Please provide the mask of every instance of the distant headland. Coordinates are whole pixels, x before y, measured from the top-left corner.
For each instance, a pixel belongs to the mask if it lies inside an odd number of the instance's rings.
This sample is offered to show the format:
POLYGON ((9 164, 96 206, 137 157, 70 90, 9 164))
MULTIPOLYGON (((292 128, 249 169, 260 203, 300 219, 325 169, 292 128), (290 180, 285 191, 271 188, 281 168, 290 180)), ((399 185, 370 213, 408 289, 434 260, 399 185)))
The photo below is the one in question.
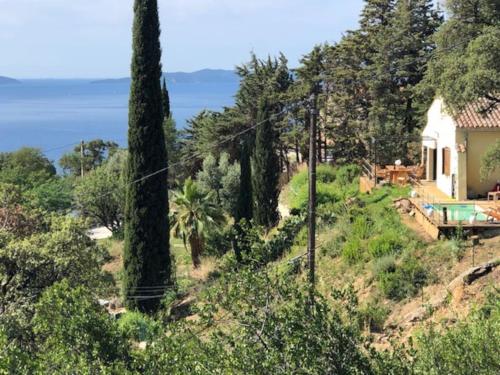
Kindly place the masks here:
POLYGON ((15 79, 7 77, 1 76, 0 77, 0 85, 15 84, 20 84, 21 82, 15 79))
MULTIPOLYGON (((231 70, 213 69, 204 69, 199 71, 188 73, 183 72, 163 73, 163 75, 167 82, 171 84, 182 83, 238 83, 240 79, 236 72, 231 70)), ((130 82, 130 78, 126 78, 97 80, 92 82, 94 84, 105 84, 128 83, 130 82)))

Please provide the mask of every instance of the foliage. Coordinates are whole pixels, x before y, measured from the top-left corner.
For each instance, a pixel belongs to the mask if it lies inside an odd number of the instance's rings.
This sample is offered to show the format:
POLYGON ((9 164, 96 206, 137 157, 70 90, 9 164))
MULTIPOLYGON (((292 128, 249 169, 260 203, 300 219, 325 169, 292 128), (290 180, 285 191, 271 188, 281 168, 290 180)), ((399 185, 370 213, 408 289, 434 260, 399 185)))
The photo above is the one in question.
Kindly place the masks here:
POLYGON ((389 314, 389 310, 387 307, 373 301, 371 301, 364 306, 360 307, 359 311, 360 321, 365 328, 372 332, 382 332, 384 324, 389 314))
POLYGON ((83 166, 83 173, 85 174, 100 166, 117 151, 119 145, 114 142, 97 139, 88 142, 84 142, 83 145, 79 145, 74 148, 73 152, 64 154, 59 161, 60 166, 63 168, 64 172, 73 176, 81 176, 83 166), (83 160, 82 157, 82 147, 83 149, 83 160))
POLYGON ((197 176, 197 180, 199 187, 207 193, 213 191, 218 203, 221 204, 225 211, 234 217, 236 216, 237 204, 240 186, 240 168, 238 163, 230 163, 229 155, 225 152, 220 155, 219 161, 211 154, 206 157, 203 162, 203 167, 197 176))
POLYGON ((118 328, 123 335, 128 338, 137 342, 150 341, 157 335, 160 327, 153 319, 139 312, 127 312, 119 318, 118 323, 118 328))
POLYGON ((429 277, 429 272, 415 257, 409 257, 403 259, 401 263, 394 268, 388 268, 386 272, 380 273, 378 276, 380 287, 385 296, 391 299, 398 300, 415 296, 427 282, 429 277))
POLYGON ((31 209, 23 204, 24 197, 19 186, 10 184, 0 183, 0 231, 5 231, 13 235, 20 237, 27 236, 37 231, 40 225, 39 219, 40 213, 31 209))
POLYGON ((253 198, 252 181, 251 158, 251 150, 249 138, 247 137, 241 141, 239 158, 240 162, 240 180, 238 192, 239 192, 235 212, 235 222, 239 223, 242 220, 250 221, 253 217, 253 198))
POLYGON ((445 3, 449 18, 433 37, 437 45, 433 59, 429 61, 425 84, 432 86, 437 92, 454 111, 458 111, 464 108, 468 103, 481 99, 486 99, 485 111, 491 110, 497 106, 500 101, 498 94, 500 92, 499 67, 500 58, 498 46, 498 42, 500 35, 500 11, 497 0, 450 0, 445 3))
POLYGON ((465 255, 466 251, 466 245, 464 233, 463 228, 460 224, 455 231, 455 232, 452 238, 449 243, 451 252, 457 261, 458 261, 462 260, 465 255))
POLYGON ((36 312, 33 321, 33 330, 36 337, 37 350, 36 354, 40 372, 71 373, 85 374, 106 372, 111 373, 117 373, 124 370, 124 364, 128 357, 126 342, 114 323, 108 315, 92 296, 92 292, 84 287, 71 287, 69 282, 63 281, 49 288, 42 296, 35 308, 36 312))
POLYGON ((25 193, 27 204, 32 208, 37 208, 46 212, 58 212, 63 213, 68 211, 72 205, 73 184, 71 179, 58 176, 54 176, 54 177, 38 184, 25 193))
POLYGON ((404 243, 401 235, 394 231, 388 231, 374 238, 369 242, 368 249, 372 257, 377 258, 400 253, 404 247, 404 243))
POLYGON ((488 148, 482 158, 481 163, 481 180, 487 180, 495 170, 500 169, 500 140, 497 140, 494 144, 489 147, 488 148))
POLYGON ((160 30, 157 0, 136 0, 134 4, 133 49, 131 69, 132 78, 129 105, 128 153, 126 180, 127 185, 125 215, 124 277, 123 282, 124 294, 129 308, 152 312, 158 309, 161 301, 151 289, 147 292, 141 292, 146 288, 171 284, 171 272, 169 238, 168 201, 168 188, 167 177, 168 165, 163 126, 164 118, 160 79, 162 74, 161 63, 160 30), (138 295, 149 295, 151 298, 132 298, 138 295))
POLYGON ((492 374, 500 372, 500 364, 498 360, 500 353, 500 337, 498 333, 500 329, 500 307, 497 293, 490 294, 491 300, 490 304, 473 312, 466 320, 459 323, 455 326, 438 328, 434 327, 420 337, 418 341, 418 351, 414 367, 417 374, 425 374, 434 375, 447 373, 460 375, 471 374, 492 374))
MULTIPOLYGON (((358 188, 355 178, 359 172, 358 166, 348 165, 336 168, 326 164, 322 164, 317 166, 317 196, 318 214, 323 221, 328 222, 332 222, 332 215, 336 210, 336 204, 356 195, 358 188)), ((290 208, 300 211, 304 211, 307 207, 309 194, 308 185, 308 172, 305 170, 296 174, 292 179, 290 183, 291 197, 290 208)))
POLYGON ((314 306, 307 308, 309 295, 291 279, 276 279, 264 272, 254 272, 250 270, 241 270, 238 274, 229 275, 221 280, 221 286, 211 293, 210 305, 201 312, 205 326, 194 328, 187 326, 176 326, 174 335, 166 335, 152 345, 148 347, 141 371, 148 373, 181 373, 202 374, 211 373, 256 374, 278 373, 283 374, 314 374, 337 373, 370 374, 371 370, 370 361, 360 348, 361 338, 355 325, 344 324, 337 313, 331 310, 323 299, 318 296, 314 306), (202 332, 218 319, 213 313, 221 310, 225 312, 222 319, 232 326, 231 330, 214 328, 203 340, 199 338, 201 334, 191 336, 190 332, 202 332))
POLYGON ((184 183, 183 190, 175 193, 173 200, 174 210, 172 214, 172 226, 171 230, 173 235, 182 239, 185 247, 190 248, 193 265, 194 268, 198 268, 201 264, 200 258, 205 248, 205 243, 207 235, 211 230, 218 230, 225 222, 225 218, 214 198, 213 192, 205 193, 199 187, 190 177, 184 183))
POLYGON ((361 241, 357 238, 352 238, 346 242, 343 246, 342 252, 342 256, 349 264, 353 264, 362 261, 364 256, 364 250, 362 246, 361 241))
POLYGON ((268 230, 278 223, 279 217, 278 207, 279 189, 278 185, 280 172, 279 163, 275 148, 275 131, 271 116, 271 104, 267 98, 263 98, 259 104, 259 113, 257 119, 258 125, 256 131, 255 149, 252 158, 252 189, 254 197, 254 207, 253 211, 255 224, 263 227, 268 230))
POLYGON ((96 291, 104 291, 107 284, 105 274, 102 273, 101 268, 106 259, 107 252, 87 237, 85 222, 65 217, 54 216, 48 219, 46 231, 36 233, 24 239, 8 238, 4 246, 0 247, 0 280, 2 287, 0 291, 0 311, 5 319, 11 318, 25 325, 32 313, 33 304, 45 289, 64 279, 72 286, 86 286, 96 291))
POLYGON ((125 187, 124 176, 126 157, 125 152, 117 152, 108 162, 92 171, 83 178, 78 181, 75 190, 75 203, 76 207, 84 217, 90 218, 94 223, 107 228, 115 235, 119 237, 122 235, 122 227, 124 215, 125 203, 125 187))
POLYGON ((28 190, 35 187, 40 183, 46 182, 55 176, 56 170, 52 163, 45 157, 39 149, 24 147, 14 152, 8 153, 0 153, 0 182, 7 183, 19 186, 24 190, 28 190))

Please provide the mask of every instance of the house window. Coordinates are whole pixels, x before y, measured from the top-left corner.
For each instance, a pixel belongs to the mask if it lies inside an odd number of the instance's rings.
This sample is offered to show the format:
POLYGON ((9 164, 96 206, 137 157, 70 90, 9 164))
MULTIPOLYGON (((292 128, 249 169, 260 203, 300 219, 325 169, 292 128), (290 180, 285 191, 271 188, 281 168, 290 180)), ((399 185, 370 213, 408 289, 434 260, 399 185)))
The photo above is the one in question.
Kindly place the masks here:
POLYGON ((451 155, 450 148, 446 147, 442 149, 442 173, 447 176, 451 176, 451 165, 450 167, 451 161, 451 155))

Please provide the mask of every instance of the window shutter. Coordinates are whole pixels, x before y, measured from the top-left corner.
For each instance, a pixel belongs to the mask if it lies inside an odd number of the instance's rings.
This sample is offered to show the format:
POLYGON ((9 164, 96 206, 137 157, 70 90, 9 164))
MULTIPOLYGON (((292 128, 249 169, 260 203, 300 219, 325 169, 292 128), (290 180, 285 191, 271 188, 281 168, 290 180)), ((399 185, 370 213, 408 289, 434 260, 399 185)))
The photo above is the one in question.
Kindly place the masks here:
POLYGON ((444 175, 449 176, 451 175, 451 153, 450 148, 447 148, 447 147, 442 149, 442 170, 444 175))

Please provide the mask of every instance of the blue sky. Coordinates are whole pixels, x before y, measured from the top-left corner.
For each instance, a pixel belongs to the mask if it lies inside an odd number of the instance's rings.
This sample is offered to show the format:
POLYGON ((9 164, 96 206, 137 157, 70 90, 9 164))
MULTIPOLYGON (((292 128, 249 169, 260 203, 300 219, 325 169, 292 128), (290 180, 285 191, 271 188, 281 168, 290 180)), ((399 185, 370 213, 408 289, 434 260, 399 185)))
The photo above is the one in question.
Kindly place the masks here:
MULTIPOLYGON (((311 50, 314 44, 337 41, 345 30, 357 28, 358 17, 363 4, 363 0, 159 0, 162 29, 163 63, 165 71, 192 71, 204 68, 217 68, 230 69, 248 59, 251 50, 260 56, 275 55, 281 50, 288 56, 291 66, 296 66, 299 58, 311 50)), ((0 74, 17 78, 107 78, 127 76, 129 71, 131 48, 132 0, 0 0, 0 74)))

